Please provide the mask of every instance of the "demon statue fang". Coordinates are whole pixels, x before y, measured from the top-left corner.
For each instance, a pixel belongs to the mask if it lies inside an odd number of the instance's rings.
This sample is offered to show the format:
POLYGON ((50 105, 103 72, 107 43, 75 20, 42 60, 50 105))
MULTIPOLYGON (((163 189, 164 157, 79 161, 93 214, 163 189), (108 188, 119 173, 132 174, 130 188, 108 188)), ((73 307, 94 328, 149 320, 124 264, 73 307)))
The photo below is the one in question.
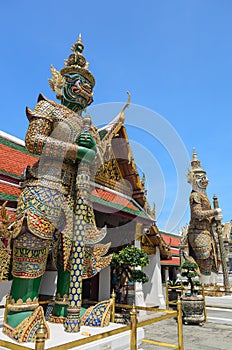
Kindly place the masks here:
POLYGON ((206 172, 201 168, 201 164, 197 157, 195 149, 193 153, 193 158, 191 162, 192 169, 190 169, 187 175, 188 181, 192 186, 192 191, 190 197, 190 203, 191 219, 188 227, 187 236, 188 241, 189 257, 192 257, 197 263, 199 267, 201 275, 200 279, 203 284, 208 284, 212 282, 218 272, 219 266, 219 258, 218 245, 215 233, 215 220, 222 220, 222 212, 220 208, 216 209, 211 209, 211 205, 206 193, 206 189, 208 184, 208 180, 206 176, 206 172))
POLYGON ((106 229, 98 230, 95 221, 90 192, 90 168, 94 165, 97 148, 90 116, 82 118, 82 112, 93 100, 94 77, 88 69, 88 65, 82 53, 84 47, 80 36, 72 48, 73 52, 65 62, 65 67, 59 71, 51 67, 52 79, 48 81, 52 89, 56 93, 61 104, 51 101, 40 95, 34 110, 26 109, 29 125, 25 140, 25 144, 28 151, 39 156, 39 160, 31 167, 27 167, 22 190, 18 203, 15 222, 12 229, 12 273, 13 279, 11 291, 6 306, 3 331, 18 342, 34 341, 36 331, 40 324, 44 323, 49 334, 48 326, 45 320, 42 307, 38 304, 38 296, 41 279, 45 271, 48 254, 51 250, 57 267, 58 274, 56 298, 50 322, 64 323, 64 327, 67 332, 78 332, 80 327, 80 316, 82 289, 82 279, 92 276, 110 263, 112 256, 101 256, 107 253, 110 246, 97 243, 106 235, 106 229))

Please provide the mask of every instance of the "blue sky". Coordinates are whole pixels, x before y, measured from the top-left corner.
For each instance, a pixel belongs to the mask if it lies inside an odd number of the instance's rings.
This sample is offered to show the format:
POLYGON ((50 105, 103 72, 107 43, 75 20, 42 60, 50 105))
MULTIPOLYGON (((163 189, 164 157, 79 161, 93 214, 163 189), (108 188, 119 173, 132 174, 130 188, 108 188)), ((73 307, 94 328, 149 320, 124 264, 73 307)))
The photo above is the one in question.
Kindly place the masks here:
POLYGON ((51 99, 56 99, 47 82, 50 75, 50 63, 60 70, 63 66, 63 60, 68 57, 71 45, 76 41, 78 34, 82 33, 85 49, 84 54, 96 79, 94 103, 91 112, 96 125, 113 119, 127 98, 126 91, 130 91, 132 106, 126 111, 126 122, 129 121, 128 133, 135 147, 135 157, 140 171, 147 172, 147 182, 148 196, 150 203, 156 202, 158 214, 157 222, 160 229, 167 228, 175 231, 189 220, 189 211, 184 210, 188 205, 188 196, 191 189, 187 184, 183 174, 179 177, 178 171, 187 172, 188 160, 183 155, 181 167, 176 166, 178 154, 176 148, 177 140, 183 143, 183 148, 191 158, 192 148, 196 147, 202 166, 207 172, 210 183, 208 189, 209 199, 217 192, 224 216, 224 221, 232 220, 231 205, 231 176, 232 168, 231 155, 232 125, 231 121, 232 107, 232 2, 228 0, 172 0, 118 1, 112 2, 103 0, 83 2, 71 0, 67 3, 60 0, 40 1, 14 0, 1 3, 0 19, 1 41, 1 130, 23 139, 29 122, 25 115, 25 105, 33 108, 40 92, 51 99), (178 200, 183 209, 176 223, 167 226, 178 190, 183 196, 178 196, 178 200), (110 107, 107 116, 102 119, 103 111, 98 116, 99 105, 115 103, 110 107), (160 129, 157 136, 152 126, 159 126, 159 116, 166 122, 163 134, 160 129), (174 128, 178 136, 168 141, 169 131, 174 128), (136 144, 145 149, 141 156, 136 144), (150 152, 154 165, 149 159, 150 152))

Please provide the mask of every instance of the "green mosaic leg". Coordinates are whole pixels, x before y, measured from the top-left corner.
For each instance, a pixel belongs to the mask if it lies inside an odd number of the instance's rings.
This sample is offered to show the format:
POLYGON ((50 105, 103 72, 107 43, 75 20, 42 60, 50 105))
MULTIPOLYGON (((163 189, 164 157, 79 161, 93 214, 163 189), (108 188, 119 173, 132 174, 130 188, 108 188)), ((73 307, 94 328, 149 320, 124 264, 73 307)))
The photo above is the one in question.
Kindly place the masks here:
POLYGON ((13 243, 13 258, 12 271, 13 279, 10 297, 8 298, 5 317, 6 324, 13 328, 17 327, 22 321, 27 318, 39 307, 38 298, 39 289, 42 276, 45 270, 49 246, 49 240, 44 240, 34 235, 27 229, 16 238, 13 243))
POLYGON ((29 300, 33 301, 35 297, 38 298, 38 293, 42 276, 37 278, 32 279, 20 278, 14 277, 13 280, 11 292, 11 299, 17 300, 21 299, 24 304, 20 309, 20 305, 15 306, 15 310, 8 311, 6 318, 6 323, 10 326, 14 328, 18 326, 18 324, 31 314, 34 310, 33 304, 30 310, 24 310, 26 301, 28 302, 28 308, 30 308, 30 304, 29 300))
POLYGON ((68 313, 67 308, 69 304, 69 293, 70 277, 70 273, 68 270, 64 271, 62 266, 58 263, 57 266, 58 271, 57 288, 56 298, 55 303, 50 321, 54 322, 58 322, 58 321, 57 317, 60 318, 62 323, 62 318, 66 317, 68 313))
POLYGON ((82 264, 84 249, 83 243, 77 241, 73 242, 72 261, 72 267, 70 281, 70 287, 69 298, 70 304, 68 308, 68 314, 66 320, 64 324, 64 328, 66 332, 79 332, 80 328, 80 313, 82 301, 82 264))

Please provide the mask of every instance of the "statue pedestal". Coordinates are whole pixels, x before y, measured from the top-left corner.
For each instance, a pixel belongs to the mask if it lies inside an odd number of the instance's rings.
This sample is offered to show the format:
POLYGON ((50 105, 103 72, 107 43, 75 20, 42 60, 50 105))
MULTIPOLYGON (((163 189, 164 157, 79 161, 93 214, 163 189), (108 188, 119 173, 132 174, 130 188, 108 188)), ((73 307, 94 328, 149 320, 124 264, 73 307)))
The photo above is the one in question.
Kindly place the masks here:
MULTIPOLYGON (((119 328, 126 326, 124 325, 114 323, 110 323, 108 327, 95 327, 81 326, 80 332, 76 333, 68 333, 64 331, 63 325, 50 323, 48 323, 50 330, 50 339, 45 341, 45 348, 48 348, 56 346, 61 346, 70 342, 74 341, 88 337, 88 336, 82 334, 82 333, 86 334, 95 335, 110 331, 119 328)), ((100 350, 104 349, 125 350, 130 350, 130 331, 125 331, 125 332, 91 342, 86 344, 71 348, 74 350, 100 350)), ((4 334, 0 331, 0 340, 11 343, 11 345, 16 344, 20 350, 20 345, 28 348, 29 349, 35 349, 35 343, 26 343, 20 344, 11 339, 4 334)), ((140 327, 137 331, 137 344, 140 345, 144 336, 144 329, 140 327)), ((1 321, 0 328, 1 329, 2 325, 1 321)))

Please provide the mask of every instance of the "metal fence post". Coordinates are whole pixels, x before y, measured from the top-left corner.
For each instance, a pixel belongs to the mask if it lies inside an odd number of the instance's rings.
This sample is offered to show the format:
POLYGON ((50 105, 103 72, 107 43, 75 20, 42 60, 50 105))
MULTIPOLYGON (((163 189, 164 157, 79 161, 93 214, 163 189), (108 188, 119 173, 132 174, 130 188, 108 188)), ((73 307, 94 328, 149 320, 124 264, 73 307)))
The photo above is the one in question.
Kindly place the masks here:
POLYGON ((137 348, 137 314, 136 309, 134 304, 133 303, 133 307, 130 313, 130 328, 131 326, 130 335, 130 350, 136 350, 137 348))
POLYGON ((45 327, 44 323, 41 323, 36 333, 35 348, 35 350, 44 350, 45 348, 45 340, 47 335, 47 331, 45 327))
POLYGON ((168 311, 169 307, 169 295, 168 290, 169 288, 168 281, 166 281, 166 286, 165 284, 166 290, 166 308, 168 311))
POLYGON ((111 322, 114 322, 115 320, 115 306, 116 294, 114 290, 113 289, 111 296, 112 302, 111 317, 111 322))
POLYGON ((181 303, 180 296, 178 296, 177 307, 177 314, 178 330, 178 349, 180 350, 184 350, 183 333, 182 315, 182 308, 181 303))

